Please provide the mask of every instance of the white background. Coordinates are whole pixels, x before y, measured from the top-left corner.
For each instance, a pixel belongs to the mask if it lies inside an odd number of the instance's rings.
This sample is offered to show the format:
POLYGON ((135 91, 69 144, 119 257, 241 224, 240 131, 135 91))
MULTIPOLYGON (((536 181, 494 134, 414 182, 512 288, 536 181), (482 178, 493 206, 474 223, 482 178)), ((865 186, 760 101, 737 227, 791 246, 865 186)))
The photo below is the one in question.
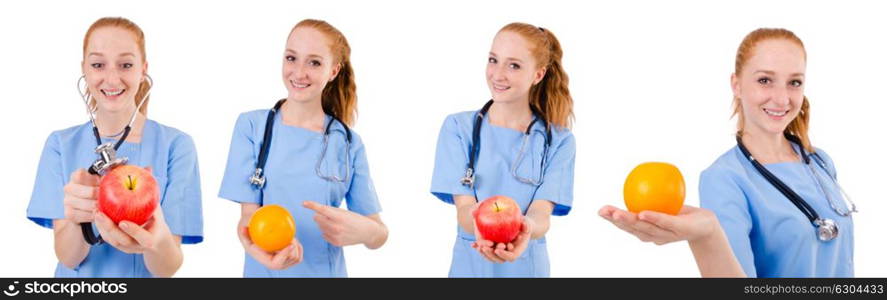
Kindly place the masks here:
POLYGON ((80 74, 82 38, 90 23, 103 16, 125 16, 140 25, 146 33, 149 72, 156 81, 148 117, 191 134, 196 141, 202 177, 205 242, 184 247, 185 261, 177 277, 241 276, 243 252, 234 232, 240 206, 217 197, 234 122, 239 112, 269 107, 286 93, 281 81, 281 56, 290 27, 303 18, 323 18, 344 32, 352 45, 359 97, 359 118, 356 128, 366 143, 372 173, 390 231, 389 243, 374 252, 357 245, 346 249, 350 276, 447 276, 455 233, 455 209, 433 198, 429 191, 437 133, 446 114, 479 108, 489 96, 484 77, 486 55, 496 30, 514 20, 545 26, 559 37, 575 103, 577 151, 574 208, 568 217, 555 217, 548 238, 552 276, 601 277, 690 277, 699 276, 686 243, 658 246, 642 243, 597 216, 597 210, 606 203, 622 207, 622 183, 629 170, 643 161, 666 161, 678 165, 686 178, 688 204, 698 205, 698 174, 734 143, 729 82, 736 48, 745 34, 758 27, 786 27, 804 39, 809 56, 806 91, 812 106, 811 136, 814 144, 828 151, 836 163, 843 186, 857 202, 861 212, 854 216, 856 276, 887 276, 887 202, 883 193, 885 174, 884 74, 887 69, 887 9, 879 2, 832 1, 828 4, 810 1, 664 1, 585 3, 578 1, 467 1, 405 2, 363 1, 283 1, 275 3, 163 1, 104 2, 74 1, 4 1, 0 6, 0 81, 3 172, 0 214, 3 242, 0 248, 0 276, 52 276, 55 265, 51 231, 32 224, 25 216, 43 143, 50 132, 87 121, 74 85, 80 74))

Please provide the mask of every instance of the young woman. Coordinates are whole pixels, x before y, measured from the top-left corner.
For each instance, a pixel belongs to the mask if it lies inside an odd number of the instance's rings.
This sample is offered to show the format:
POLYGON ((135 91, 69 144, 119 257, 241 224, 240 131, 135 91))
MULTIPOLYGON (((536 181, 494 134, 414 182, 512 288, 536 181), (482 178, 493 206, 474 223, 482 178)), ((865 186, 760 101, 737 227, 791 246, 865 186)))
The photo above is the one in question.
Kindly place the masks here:
POLYGON ((550 215, 566 215, 570 210, 572 203, 575 140, 569 129, 572 121, 572 99, 569 93, 567 76, 561 64, 562 51, 559 42, 550 30, 522 23, 511 23, 502 28, 495 37, 488 58, 486 76, 492 99, 479 111, 470 111, 454 114, 447 117, 440 131, 431 188, 432 194, 446 203, 455 204, 457 212, 457 235, 450 272, 450 277, 549 277, 549 263, 545 240, 550 215), (472 213, 480 201, 495 195, 505 195, 514 199, 519 205, 524 216, 522 231, 514 241, 507 243, 493 243, 477 234, 472 213))
POLYGON ((365 149, 359 136, 348 127, 353 124, 356 116, 356 88, 350 60, 350 47, 342 33, 325 21, 302 20, 291 30, 282 59, 283 67, 282 78, 289 95, 278 102, 272 110, 258 110, 241 114, 235 125, 226 170, 218 197, 241 203, 241 215, 236 231, 246 252, 244 277, 342 277, 347 276, 342 246, 360 244, 372 249, 380 248, 387 239, 388 231, 379 214, 381 210, 369 172, 365 149), (266 252, 252 242, 247 229, 248 222, 257 209, 270 203, 284 206, 294 217, 297 229, 290 246, 274 253, 266 252), (344 198, 349 210, 338 208, 344 198))
POLYGON ((102 18, 92 24, 85 36, 83 46, 82 76, 78 84, 85 87, 84 97, 94 121, 53 132, 46 141, 39 164, 35 185, 27 213, 29 219, 42 226, 53 229, 55 253, 59 261, 55 275, 59 277, 171 277, 182 264, 183 257, 180 245, 202 242, 202 216, 200 184, 196 152, 192 139, 183 132, 147 119, 147 103, 152 82, 148 77, 144 33, 135 23, 123 18, 102 18), (117 157, 128 157, 127 164, 149 167, 158 184, 161 197, 159 205, 147 223, 142 226, 124 220, 117 225, 96 208, 99 177, 86 171, 96 160, 97 139, 103 143, 120 144, 116 151, 117 157), (95 228, 101 239, 95 236, 95 228))
POLYGON ((701 269, 718 270, 714 273, 736 275, 737 266, 741 266, 742 274, 753 277, 853 277, 853 223, 850 214, 856 210, 836 181, 836 169, 830 157, 822 150, 813 147, 807 134, 810 115, 809 102, 804 93, 807 54, 802 42, 793 32, 783 29, 762 28, 752 32, 742 41, 736 55, 735 70, 730 79, 734 97, 734 114, 738 116, 737 145, 717 159, 700 177, 700 196, 702 206, 712 211, 687 207, 678 217, 650 214, 638 221, 636 217, 605 207, 600 214, 613 220, 616 213, 624 215, 616 224, 644 239, 660 242, 681 239, 693 241, 728 241, 735 258, 728 263, 717 265, 712 263, 711 255, 725 256, 727 252, 716 242, 701 243, 710 247, 693 248, 701 269), (674 229, 684 228, 683 234, 676 234, 674 229), (691 224, 703 224, 691 229, 691 224), (714 221, 711 212, 718 218, 714 221))

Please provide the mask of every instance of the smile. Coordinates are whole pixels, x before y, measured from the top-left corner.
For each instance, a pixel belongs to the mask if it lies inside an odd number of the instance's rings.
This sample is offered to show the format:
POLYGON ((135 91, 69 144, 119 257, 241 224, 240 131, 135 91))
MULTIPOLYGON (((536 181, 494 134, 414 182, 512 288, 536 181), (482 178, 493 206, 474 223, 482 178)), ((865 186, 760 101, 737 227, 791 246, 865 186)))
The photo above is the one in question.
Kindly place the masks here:
POLYGON ((511 88, 510 86, 500 85, 496 84, 492 84, 493 88, 498 91, 505 91, 511 88))
POLYGON ((308 83, 297 83, 291 80, 290 81, 291 85, 296 88, 303 89, 301 88, 306 88, 312 85, 308 83))
POLYGON ((101 89, 101 91, 105 96, 114 97, 112 96, 117 96, 125 92, 125 89, 113 90, 109 90, 101 89))
POLYGON ((771 116, 775 116, 778 117, 784 116, 787 114, 788 110, 779 111, 771 110, 765 108, 763 109, 765 113, 771 116))

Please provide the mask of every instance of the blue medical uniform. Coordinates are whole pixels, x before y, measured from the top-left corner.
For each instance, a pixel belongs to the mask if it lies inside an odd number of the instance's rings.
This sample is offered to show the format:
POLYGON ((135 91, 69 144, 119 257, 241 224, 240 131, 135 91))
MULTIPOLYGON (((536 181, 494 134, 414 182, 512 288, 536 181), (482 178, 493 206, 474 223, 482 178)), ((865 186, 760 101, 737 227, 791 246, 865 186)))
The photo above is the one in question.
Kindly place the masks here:
MULTIPOLYGON (((183 244, 195 244, 203 241, 203 227, 200 182, 197 156, 194 142, 190 136, 174 128, 162 125, 152 120, 146 120, 140 143, 124 142, 117 151, 118 157, 128 157, 128 164, 143 167, 151 167, 161 194, 160 204, 166 223, 173 234, 181 236, 183 244)), ((52 229, 54 219, 64 219, 63 188, 69 181, 71 175, 75 170, 87 168, 98 158, 94 151, 96 144, 91 122, 54 132, 46 140, 39 164, 31 200, 27 209, 27 217, 37 224, 52 229)), ((106 243, 90 246, 89 253, 79 266, 71 269, 58 262, 55 277, 152 277, 145 265, 142 254, 127 254, 106 243)), ((103 142, 117 141, 104 138, 103 142)))
POLYGON ((823 158, 827 170, 822 168, 812 156, 810 164, 823 177, 819 182, 805 162, 789 162, 764 164, 767 169, 804 199, 821 217, 834 220, 839 225, 839 235, 834 240, 825 242, 818 240, 815 228, 804 214, 788 199, 763 177, 743 154, 738 147, 734 147, 720 157, 701 174, 699 186, 701 206, 714 211, 729 240, 731 247, 747 276, 752 277, 850 277, 854 275, 853 259, 854 239, 852 218, 838 215, 831 207, 824 193, 828 193, 838 207, 847 210, 843 197, 830 177, 834 178, 836 171, 831 159, 824 151, 817 149, 817 153, 823 158))
MULTIPOLYGON (((370 174, 364 146, 359 136, 352 131, 352 144, 350 148, 350 169, 346 171, 346 141, 344 127, 338 122, 333 122, 326 154, 321 162, 321 171, 325 176, 334 175, 341 177, 348 175, 346 182, 333 182, 320 177, 315 170, 323 145, 324 134, 299 127, 282 124, 281 114, 276 114, 273 126, 273 136, 264 171, 266 182, 262 191, 251 185, 248 179, 254 173, 263 138, 268 109, 242 113, 236 122, 230 147, 226 169, 218 197, 241 203, 253 203, 261 205, 274 204, 283 206, 293 215, 296 225, 296 237, 303 246, 303 262, 283 270, 270 270, 249 255, 245 254, 244 277, 347 277, 343 249, 327 242, 322 236, 322 232, 313 219, 314 211, 303 207, 303 201, 313 201, 338 208, 344 198, 350 211, 366 216, 378 214, 381 209, 370 174)), ((327 114, 325 124, 331 119, 327 114)))
MULTIPOLYGON (((571 208, 573 199, 573 182, 575 155, 575 139, 569 130, 561 128, 552 130, 552 139, 545 167, 541 165, 545 143, 545 128, 542 122, 534 122, 532 134, 525 151, 525 157, 517 168, 517 173, 520 177, 538 180, 540 171, 544 172, 544 181, 538 186, 521 182, 511 174, 511 169, 516 160, 524 138, 524 132, 491 125, 488 118, 484 119, 480 132, 480 146, 475 168, 475 184, 474 189, 462 185, 459 180, 464 176, 469 160, 473 126, 477 112, 469 111, 451 115, 446 118, 440 131, 430 192, 444 202, 454 204, 454 195, 465 195, 474 196, 480 201, 495 195, 505 195, 514 199, 519 205, 524 215, 534 200, 548 200, 555 205, 553 215, 560 216, 568 214, 571 208)), ((470 246, 475 240, 474 233, 467 233, 457 224, 457 233, 449 277, 549 277, 550 269, 545 237, 529 241, 528 247, 516 261, 499 264, 488 261, 470 246)))

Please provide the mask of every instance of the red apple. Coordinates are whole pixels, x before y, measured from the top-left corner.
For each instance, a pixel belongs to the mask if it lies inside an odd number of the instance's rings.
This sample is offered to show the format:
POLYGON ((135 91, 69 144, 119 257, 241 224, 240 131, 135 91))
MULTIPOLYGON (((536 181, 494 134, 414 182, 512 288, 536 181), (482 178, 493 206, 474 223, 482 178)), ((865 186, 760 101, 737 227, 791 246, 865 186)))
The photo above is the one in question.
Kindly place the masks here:
POLYGON ((151 216, 159 203, 159 191, 156 180, 148 170, 132 165, 122 165, 112 169, 102 177, 99 186, 98 209, 106 215, 116 224, 123 220, 131 221, 136 224, 143 225, 151 216))
POLYGON ((520 232, 523 221, 523 216, 520 208, 513 198, 501 195, 497 195, 489 198, 481 202, 477 209, 474 211, 473 215, 477 229, 483 239, 489 240, 498 243, 506 243, 511 242, 517 237, 520 232))

